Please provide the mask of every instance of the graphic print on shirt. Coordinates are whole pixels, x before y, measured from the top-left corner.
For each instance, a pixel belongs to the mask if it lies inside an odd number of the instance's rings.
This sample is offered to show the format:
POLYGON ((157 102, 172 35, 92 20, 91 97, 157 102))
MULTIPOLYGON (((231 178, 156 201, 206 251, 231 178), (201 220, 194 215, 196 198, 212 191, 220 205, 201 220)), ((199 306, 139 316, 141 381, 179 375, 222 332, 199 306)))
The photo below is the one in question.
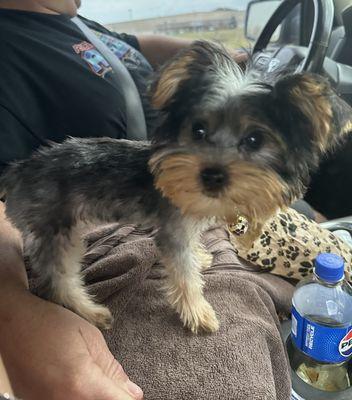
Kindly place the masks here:
POLYGON ((125 64, 128 69, 137 69, 141 64, 141 59, 144 57, 139 53, 132 47, 128 44, 123 41, 105 34, 96 31, 94 32, 101 41, 125 64))
POLYGON ((92 71, 99 76, 104 77, 106 73, 110 72, 112 69, 110 65, 107 61, 95 47, 91 43, 84 41, 80 43, 73 45, 74 51, 79 55, 80 55, 83 60, 86 61, 92 71))

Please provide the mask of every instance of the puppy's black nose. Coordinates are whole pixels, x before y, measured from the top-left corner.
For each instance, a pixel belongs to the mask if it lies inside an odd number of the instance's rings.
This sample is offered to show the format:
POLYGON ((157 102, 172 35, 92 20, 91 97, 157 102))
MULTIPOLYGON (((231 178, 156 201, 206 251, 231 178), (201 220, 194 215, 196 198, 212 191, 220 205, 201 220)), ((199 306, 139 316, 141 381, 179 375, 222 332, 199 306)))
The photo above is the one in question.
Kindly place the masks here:
POLYGON ((207 168, 201 171, 201 175, 200 173, 202 183, 206 190, 212 191, 216 191, 224 187, 227 182, 228 178, 226 171, 219 167, 210 167, 212 168, 207 168))

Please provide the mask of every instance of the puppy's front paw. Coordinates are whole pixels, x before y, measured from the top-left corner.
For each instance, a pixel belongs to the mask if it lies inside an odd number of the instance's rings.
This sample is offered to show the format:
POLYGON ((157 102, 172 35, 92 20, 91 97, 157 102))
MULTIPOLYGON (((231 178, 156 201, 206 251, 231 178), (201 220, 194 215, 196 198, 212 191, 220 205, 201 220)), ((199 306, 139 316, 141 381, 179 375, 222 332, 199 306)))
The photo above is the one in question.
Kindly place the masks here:
POLYGON ((189 304, 183 306, 180 315, 185 327, 186 327, 196 334, 201 331, 208 332, 216 332, 219 328, 219 323, 214 310, 210 304, 203 298, 197 302, 191 305, 189 304))
POLYGON ((78 314, 97 327, 104 330, 106 329, 110 329, 112 326, 113 319, 112 315, 110 311, 107 307, 100 305, 95 304, 88 308, 76 310, 78 314))

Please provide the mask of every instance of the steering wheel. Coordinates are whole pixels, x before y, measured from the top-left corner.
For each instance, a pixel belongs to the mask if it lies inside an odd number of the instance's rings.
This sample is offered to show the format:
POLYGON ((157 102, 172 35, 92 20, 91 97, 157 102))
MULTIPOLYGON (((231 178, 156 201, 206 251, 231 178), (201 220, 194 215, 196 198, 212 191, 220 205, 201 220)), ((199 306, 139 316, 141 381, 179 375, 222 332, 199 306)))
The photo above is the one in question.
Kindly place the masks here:
POLYGON ((255 44, 253 51, 253 65, 265 70, 269 73, 278 70, 293 70, 296 72, 308 71, 313 73, 317 73, 321 72, 332 30, 334 15, 334 7, 333 0, 308 0, 313 2, 314 6, 314 18, 313 27, 308 47, 288 45, 277 47, 273 51, 269 52, 267 48, 271 38, 277 28, 285 18, 293 9, 296 5, 302 2, 302 0, 284 0, 278 7, 266 24, 255 44))

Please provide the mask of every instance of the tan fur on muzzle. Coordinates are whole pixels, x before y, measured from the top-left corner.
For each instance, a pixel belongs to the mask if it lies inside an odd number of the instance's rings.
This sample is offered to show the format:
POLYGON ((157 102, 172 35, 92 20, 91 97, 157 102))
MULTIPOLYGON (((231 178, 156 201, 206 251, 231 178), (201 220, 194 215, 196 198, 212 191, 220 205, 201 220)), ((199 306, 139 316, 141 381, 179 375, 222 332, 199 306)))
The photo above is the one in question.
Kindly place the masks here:
POLYGON ((262 169, 245 161, 237 161, 225 166, 229 176, 229 184, 215 197, 211 197, 206 194, 201 182, 200 175, 202 170, 209 166, 199 157, 195 155, 178 154, 167 156, 161 160, 156 158, 151 160, 150 165, 155 178, 155 187, 178 208, 185 214, 200 218, 209 217, 216 217, 229 223, 233 223, 238 212, 242 214, 249 220, 252 232, 257 230, 258 226, 262 224, 275 213, 277 209, 286 205, 288 188, 275 172, 262 169))

